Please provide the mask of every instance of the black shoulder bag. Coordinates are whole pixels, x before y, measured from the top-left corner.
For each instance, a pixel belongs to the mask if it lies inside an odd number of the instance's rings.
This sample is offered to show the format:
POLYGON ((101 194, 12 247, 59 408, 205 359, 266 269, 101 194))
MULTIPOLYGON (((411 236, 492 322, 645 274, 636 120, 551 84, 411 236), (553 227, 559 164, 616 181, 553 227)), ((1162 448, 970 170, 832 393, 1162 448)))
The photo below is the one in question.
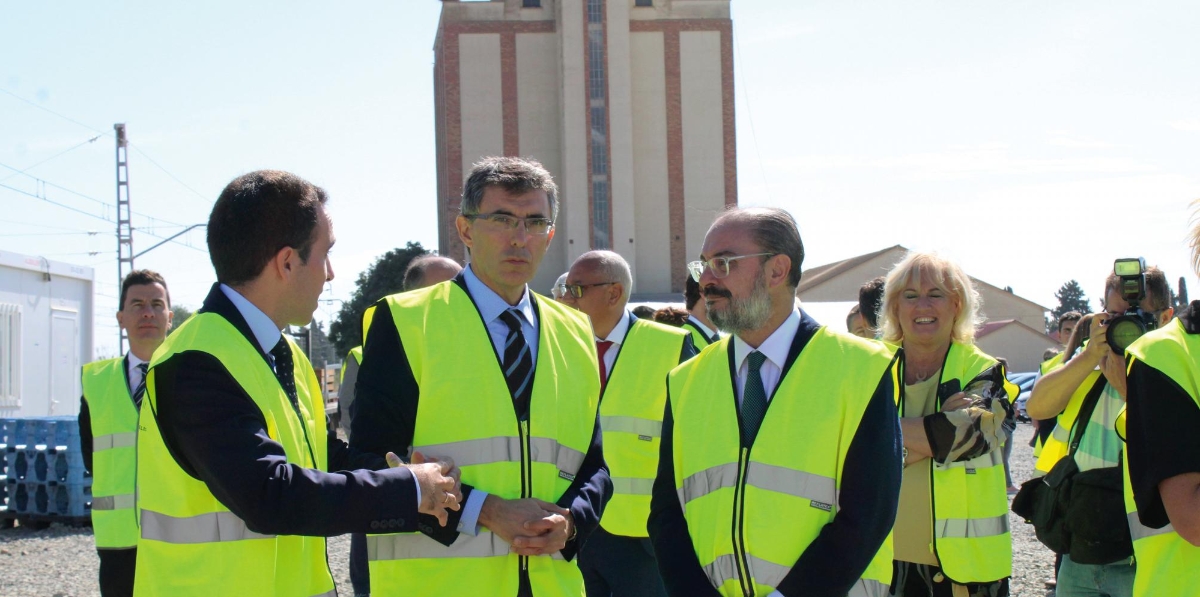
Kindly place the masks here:
POLYGON ((1089 391, 1072 426, 1072 435, 1068 454, 1058 461, 1045 476, 1033 478, 1023 483, 1012 504, 1011 510, 1034 527, 1037 539, 1057 554, 1070 554, 1072 535, 1067 523, 1067 514, 1070 502, 1072 481, 1079 470, 1074 457, 1106 382, 1101 375, 1089 391))

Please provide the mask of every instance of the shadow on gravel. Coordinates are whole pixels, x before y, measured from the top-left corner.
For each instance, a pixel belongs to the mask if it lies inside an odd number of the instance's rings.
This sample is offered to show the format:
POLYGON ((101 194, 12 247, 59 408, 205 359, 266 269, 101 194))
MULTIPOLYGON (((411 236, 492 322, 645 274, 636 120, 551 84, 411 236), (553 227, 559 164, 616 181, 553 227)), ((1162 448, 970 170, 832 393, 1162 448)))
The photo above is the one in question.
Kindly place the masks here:
POLYGON ((32 522, 23 525, 18 522, 13 526, 0 526, 0 544, 32 538, 53 538, 79 536, 90 536, 94 533, 91 526, 83 525, 56 523, 32 522))

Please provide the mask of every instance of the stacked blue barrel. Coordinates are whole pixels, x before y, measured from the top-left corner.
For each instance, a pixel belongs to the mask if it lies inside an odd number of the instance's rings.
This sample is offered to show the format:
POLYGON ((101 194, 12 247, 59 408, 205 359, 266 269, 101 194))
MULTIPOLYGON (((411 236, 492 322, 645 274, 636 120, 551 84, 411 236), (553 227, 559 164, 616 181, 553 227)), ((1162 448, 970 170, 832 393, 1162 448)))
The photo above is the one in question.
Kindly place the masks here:
POLYGON ((82 522, 90 518, 92 478, 84 468, 77 417, 72 416, 0 419, 5 464, 4 481, 7 502, 6 517, 45 521, 57 518, 67 522, 82 522))

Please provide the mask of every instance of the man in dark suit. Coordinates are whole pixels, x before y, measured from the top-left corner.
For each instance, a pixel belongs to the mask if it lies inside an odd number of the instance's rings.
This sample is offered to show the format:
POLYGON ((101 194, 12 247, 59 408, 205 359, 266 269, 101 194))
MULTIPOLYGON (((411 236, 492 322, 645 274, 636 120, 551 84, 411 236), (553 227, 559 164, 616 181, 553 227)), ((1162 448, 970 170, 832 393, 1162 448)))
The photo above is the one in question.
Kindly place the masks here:
POLYGON ((580 256, 571 267, 561 293, 561 301, 587 314, 593 325, 602 381, 601 418, 607 462, 615 490, 600 524, 579 556, 588 597, 666 597, 646 528, 650 509, 650 491, 657 471, 659 436, 666 400, 666 375, 674 368, 697 354, 690 334, 685 330, 637 318, 627 307, 633 279, 629 265, 619 254, 611 251, 590 251, 580 256))
POLYGON ((227 186, 215 204, 208 225, 208 247, 218 278, 199 312, 166 340, 151 362, 139 427, 138 462, 140 537, 135 592, 140 595, 324 594, 333 590, 322 537, 382 529, 415 529, 418 511, 446 518, 446 508, 458 508, 457 470, 447 461, 389 468, 381 455, 352 452, 324 422, 321 394, 310 363, 280 329, 309 322, 324 284, 334 276, 327 254, 334 241, 324 190, 294 175, 277 171, 258 171, 237 178, 227 186))
POLYGON ((368 536, 372 595, 403 595, 405 584, 431 571, 455 579, 458 592, 504 596, 583 595, 583 582, 573 558, 596 525, 613 488, 604 464, 597 412, 600 386, 592 330, 584 315, 527 289, 553 237, 558 191, 548 172, 538 162, 506 157, 485 159, 474 167, 465 185, 457 232, 470 251, 470 264, 455 280, 385 298, 378 303, 367 336, 357 386, 351 442, 355 448, 380 453, 414 448, 451 456, 463 467, 463 507, 443 530, 424 522, 422 534, 368 536))

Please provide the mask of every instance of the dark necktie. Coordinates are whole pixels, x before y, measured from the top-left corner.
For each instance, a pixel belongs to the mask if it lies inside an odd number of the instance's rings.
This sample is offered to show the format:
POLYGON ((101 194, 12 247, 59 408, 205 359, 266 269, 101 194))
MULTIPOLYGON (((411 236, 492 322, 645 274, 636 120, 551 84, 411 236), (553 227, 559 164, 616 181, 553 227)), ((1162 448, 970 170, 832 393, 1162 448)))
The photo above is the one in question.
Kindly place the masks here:
POLYGON ((274 361, 274 366, 275 374, 285 392, 293 405, 297 405, 297 393, 294 376, 294 366, 291 349, 285 338, 281 337, 279 341, 271 351, 274 361))
POLYGON ((136 367, 141 373, 141 379, 132 394, 132 398, 135 405, 139 407, 146 391, 148 364, 144 362, 136 365, 136 367))
POLYGON ((756 351, 748 355, 749 369, 744 389, 741 408, 742 420, 742 439, 745 446, 752 445, 764 417, 767 406, 767 397, 760 370, 767 357, 763 353, 756 351))
POLYGON ((505 341, 502 366, 506 381, 519 419, 523 420, 527 419, 530 399, 532 392, 533 362, 532 355, 521 328, 520 316, 514 308, 501 313, 500 318, 508 327, 509 331, 505 341))
POLYGON ((609 373, 606 366, 605 359, 606 352, 613 346, 614 342, 605 340, 596 342, 600 376, 602 386, 602 390, 606 385, 609 373))

